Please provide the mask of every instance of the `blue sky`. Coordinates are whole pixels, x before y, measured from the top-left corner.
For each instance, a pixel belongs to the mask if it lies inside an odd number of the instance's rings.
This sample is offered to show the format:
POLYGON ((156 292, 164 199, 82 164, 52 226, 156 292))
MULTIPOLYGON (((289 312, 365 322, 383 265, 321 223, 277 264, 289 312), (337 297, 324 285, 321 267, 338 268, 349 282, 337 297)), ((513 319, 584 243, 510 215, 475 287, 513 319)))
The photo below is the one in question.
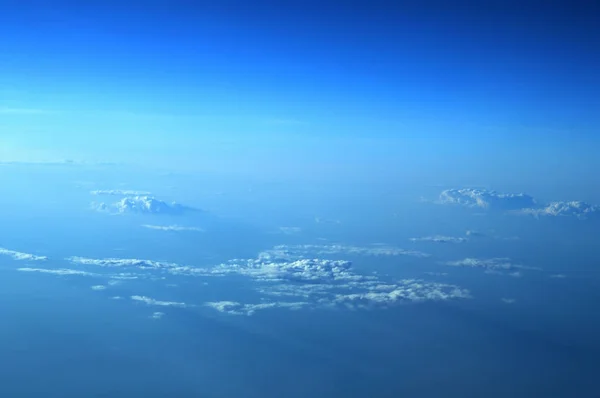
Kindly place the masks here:
POLYGON ((597 41, 600 37, 592 9, 558 3, 500 1, 478 2, 293 2, 175 1, 121 2, 109 1, 83 3, 4 1, 0 3, 0 36, 5 37, 0 46, 0 157, 27 160, 64 158, 131 161, 209 170, 253 170, 258 174, 282 170, 281 175, 321 170, 336 175, 407 177, 398 170, 419 170, 419 176, 449 178, 449 164, 453 173, 482 182, 487 176, 481 173, 471 176, 473 163, 487 166, 490 180, 515 167, 531 168, 524 173, 530 181, 548 170, 568 175, 590 173, 598 147, 597 132, 600 120, 597 41))

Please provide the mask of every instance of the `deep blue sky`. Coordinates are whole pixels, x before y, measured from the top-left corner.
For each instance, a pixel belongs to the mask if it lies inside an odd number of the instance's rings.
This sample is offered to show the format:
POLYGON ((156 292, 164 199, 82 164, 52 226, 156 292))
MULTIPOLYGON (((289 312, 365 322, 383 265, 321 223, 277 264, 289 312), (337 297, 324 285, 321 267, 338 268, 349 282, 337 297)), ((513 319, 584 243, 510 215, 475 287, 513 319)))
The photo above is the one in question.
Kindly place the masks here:
POLYGON ((284 168, 295 169, 307 155, 323 167, 348 169, 350 164, 377 165, 371 172, 405 168, 431 169, 431 175, 454 163, 457 173, 466 173, 472 163, 487 163, 498 170, 514 164, 513 159, 526 159, 524 166, 538 167, 531 178, 548 168, 584 174, 598 149, 600 71, 598 8, 579 2, 517 1, 386 1, 343 2, 291 1, 85 1, 1 1, 0 8, 0 136, 2 157, 31 159, 61 157, 150 161, 168 163, 175 158, 187 165, 207 168, 255 166, 257 171, 274 168, 276 162, 288 162, 284 168))

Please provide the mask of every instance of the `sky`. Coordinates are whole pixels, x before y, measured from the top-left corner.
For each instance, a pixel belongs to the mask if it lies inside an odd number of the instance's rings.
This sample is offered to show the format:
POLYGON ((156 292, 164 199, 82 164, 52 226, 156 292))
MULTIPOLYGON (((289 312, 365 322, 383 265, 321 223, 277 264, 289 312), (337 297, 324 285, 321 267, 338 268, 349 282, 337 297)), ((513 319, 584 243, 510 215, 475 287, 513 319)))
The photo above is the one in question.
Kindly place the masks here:
POLYGON ((588 185, 600 162, 596 157, 600 121, 598 28, 593 7, 580 2, 505 1, 367 1, 346 2, 288 1, 147 1, 143 2, 91 1, 0 1, 0 80, 0 159, 6 161, 45 161, 63 159, 94 162, 111 161, 194 171, 216 171, 291 179, 370 180, 468 184, 485 183, 554 183, 588 185))

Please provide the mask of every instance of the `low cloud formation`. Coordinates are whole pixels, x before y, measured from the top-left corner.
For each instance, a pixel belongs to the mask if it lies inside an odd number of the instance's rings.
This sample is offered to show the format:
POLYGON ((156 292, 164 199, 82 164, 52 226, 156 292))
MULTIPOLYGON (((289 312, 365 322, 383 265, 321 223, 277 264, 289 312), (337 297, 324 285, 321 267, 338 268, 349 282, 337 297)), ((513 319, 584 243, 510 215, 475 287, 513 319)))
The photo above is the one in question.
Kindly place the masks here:
POLYGON ((218 311, 232 315, 244 315, 248 316, 253 315, 256 311, 260 310, 276 308, 284 308, 294 310, 298 310, 309 306, 309 303, 303 302, 274 302, 255 304, 247 304, 231 301, 221 301, 217 302, 208 302, 203 305, 209 307, 218 311))
POLYGON ((445 265, 457 267, 461 267, 480 268, 486 270, 487 273, 498 274, 504 274, 520 278, 522 270, 539 270, 539 268, 525 266, 512 263, 509 258, 492 258, 488 259, 468 258, 462 260, 446 262, 445 265))
POLYGON ((84 271, 69 269, 51 269, 29 268, 19 268, 16 270, 23 272, 34 272, 50 274, 64 276, 90 276, 95 277, 100 275, 97 274, 84 271))
POLYGON ((145 191, 129 190, 125 190, 115 189, 113 190, 94 190, 90 192, 90 194, 100 196, 104 195, 107 196, 144 196, 151 195, 151 192, 145 191))
POLYGON ((165 314, 164 312, 155 312, 149 317, 152 319, 158 320, 163 318, 165 314))
POLYGON ((14 260, 29 261, 44 261, 48 259, 48 257, 44 256, 39 256, 27 253, 10 250, 4 248, 0 248, 0 255, 3 255, 8 256, 14 259, 14 260))
POLYGON ((180 215, 192 211, 199 211, 197 209, 179 204, 175 202, 168 203, 151 196, 128 196, 113 204, 99 203, 92 203, 92 208, 93 208, 99 211, 121 214, 127 213, 150 214, 180 215))
POLYGON ((130 296, 131 300, 141 302, 150 305, 154 306, 173 307, 185 308, 189 306, 185 303, 179 302, 161 301, 145 296, 134 295, 135 296, 130 296))
POLYGON ((528 208, 520 210, 519 213, 531 215, 537 218, 546 216, 553 217, 562 217, 567 216, 576 217, 580 219, 586 219, 600 216, 600 206, 595 205, 591 205, 585 202, 577 201, 571 201, 569 202, 553 202, 542 208, 528 208))
MULTIPOLYGON (((418 280, 385 281, 375 274, 363 274, 355 272, 351 262, 346 260, 319 258, 319 254, 336 255, 355 255, 382 256, 413 255, 413 252, 385 246, 363 247, 339 245, 302 245, 298 246, 278 246, 271 250, 259 254, 256 258, 231 260, 225 263, 203 268, 151 260, 109 258, 105 259, 95 259, 71 256, 68 260, 75 264, 100 267, 134 269, 155 275, 157 273, 195 277, 216 277, 241 276, 249 279, 255 283, 255 290, 262 295, 264 301, 259 303, 242 303, 226 300, 205 303, 206 306, 221 312, 237 315, 251 315, 260 310, 275 308, 297 309, 306 308, 383 308, 397 303, 436 300, 463 299, 469 297, 469 292, 454 285, 435 283, 418 280), (278 298, 272 302, 266 298, 278 298)), ((156 300, 145 296, 131 296, 132 300, 143 302, 149 305, 183 307, 188 305, 182 303, 156 300)))
MULTIPOLYGON (((600 218, 600 206, 596 205, 592 205, 582 201, 557 201, 546 204, 539 204, 532 196, 522 193, 513 194, 511 193, 501 193, 494 191, 490 191, 483 189, 450 189, 442 191, 437 202, 441 204, 457 205, 474 208, 506 211, 511 214, 531 215, 536 218, 545 217, 559 217, 563 216, 574 217, 581 219, 596 218, 600 218)), ((468 231, 466 236, 478 236, 468 231)))
POLYGON ((501 301, 507 304, 512 304, 516 303, 516 299, 508 298, 502 298, 501 301))
POLYGON ((188 227, 176 225, 162 226, 158 225, 154 225, 144 224, 142 227, 155 230, 171 232, 205 232, 205 230, 201 228, 197 227, 188 227))
POLYGON ((309 257, 330 256, 338 255, 343 256, 400 256, 429 257, 430 255, 419 251, 407 250, 391 246, 379 245, 368 246, 330 245, 314 245, 308 244, 306 245, 280 245, 276 246, 272 249, 264 251, 259 254, 259 259, 266 260, 295 260, 309 257))
POLYGON ((431 236, 415 238, 411 238, 410 241, 415 242, 422 242, 443 243, 463 243, 468 241, 468 239, 463 237, 456 237, 436 235, 437 236, 431 236))
POLYGON ((458 205, 468 207, 495 210, 516 210, 526 208, 536 207, 537 205, 533 197, 523 193, 511 194, 513 193, 500 193, 496 191, 490 191, 483 189, 472 189, 467 188, 463 189, 451 189, 445 190, 440 194, 438 203, 443 204, 458 205))
POLYGON ((92 288, 90 289, 97 291, 102 291, 107 289, 108 288, 104 285, 95 285, 90 287, 92 288))

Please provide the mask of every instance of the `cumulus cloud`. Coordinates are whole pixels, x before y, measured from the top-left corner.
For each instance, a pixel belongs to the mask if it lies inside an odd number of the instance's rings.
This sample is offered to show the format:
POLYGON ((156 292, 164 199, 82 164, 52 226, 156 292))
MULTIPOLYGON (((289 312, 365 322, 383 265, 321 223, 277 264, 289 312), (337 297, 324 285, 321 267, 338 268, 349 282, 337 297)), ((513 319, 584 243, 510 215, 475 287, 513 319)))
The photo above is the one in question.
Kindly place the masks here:
POLYGON ((483 189, 474 189, 467 188, 463 189, 450 189, 442 191, 439 197, 438 203, 445 204, 457 205, 474 208, 506 210, 516 210, 524 208, 536 207, 536 202, 533 197, 523 193, 502 193, 495 191, 490 191, 483 189))
POLYGON ((5 255, 10 257, 14 259, 14 260, 33 261, 44 261, 48 259, 48 257, 44 256, 39 256, 32 254, 21 252, 16 251, 3 248, 0 248, 0 255, 5 255))
POLYGON ((144 196, 151 195, 151 192, 146 191, 130 190, 113 189, 111 190, 94 190, 90 192, 90 194, 99 196, 103 195, 110 196, 144 196))
POLYGON ((536 217, 542 217, 546 216, 555 217, 573 216, 582 219, 586 219, 591 217, 600 215, 600 206, 595 205, 591 205, 585 202, 579 201, 570 201, 568 202, 553 202, 542 208, 527 208, 519 210, 517 213, 526 214, 536 217))
POLYGON ((23 272, 34 272, 50 274, 64 276, 91 276, 95 277, 100 275, 84 271, 69 269, 52 269, 30 268, 19 268, 16 270, 23 272))
POLYGON ((487 273, 498 274, 505 274, 516 277, 521 277, 521 270, 539 270, 539 268, 526 266, 514 263, 508 258, 491 258, 487 259, 473 258, 466 258, 462 260, 445 262, 445 265, 457 267, 462 267, 479 268, 484 269, 487 273))
MULTIPOLYGON (((227 300, 205 303, 206 306, 221 312, 238 315, 253 315, 256 311, 274 308, 299 309, 304 308, 381 308, 398 303, 431 300, 463 299, 469 297, 469 292, 454 285, 428 282, 421 280, 408 280, 394 281, 386 280, 374 273, 367 274, 355 272, 351 262, 346 260, 321 258, 320 255, 353 255, 376 256, 422 255, 422 253, 410 251, 382 245, 365 247, 340 245, 301 245, 297 246, 277 246, 273 249, 259 254, 256 258, 230 260, 224 263, 203 268, 151 260, 110 258, 98 259, 79 257, 72 257, 68 259, 71 263, 80 265, 127 269, 131 268, 154 275, 158 272, 182 276, 220 277, 235 276, 242 276, 255 282, 254 289, 263 296, 260 303, 243 303, 227 300), (265 297, 276 298, 273 302, 265 297)), ((158 306, 188 307, 186 303, 171 301, 161 301, 145 296, 131 296, 132 300, 158 306)))
POLYGON ((188 227, 176 225, 162 226, 158 225, 154 225, 144 224, 142 227, 155 230, 171 232, 183 232, 187 231, 194 232, 205 232, 205 230, 201 228, 197 227, 188 227))
POLYGON ((90 289, 97 291, 107 290, 106 289, 108 288, 104 285, 95 285, 90 287, 92 288, 90 289))
POLYGON ((197 209, 174 202, 169 203, 158 199, 152 196, 128 196, 113 204, 99 203, 92 203, 92 208, 97 209, 95 210, 122 214, 126 213, 155 214, 180 215, 187 212, 199 210, 197 209))
POLYGON ((129 298, 134 301, 145 303, 145 304, 154 306, 173 307, 185 308, 189 306, 185 303, 181 302, 161 301, 145 296, 134 295, 129 298))
POLYGON ((468 239, 463 237, 454 237, 450 236, 434 235, 436 236, 431 236, 415 238, 411 238, 410 241, 417 242, 423 242, 444 243, 463 243, 468 241, 468 239))

